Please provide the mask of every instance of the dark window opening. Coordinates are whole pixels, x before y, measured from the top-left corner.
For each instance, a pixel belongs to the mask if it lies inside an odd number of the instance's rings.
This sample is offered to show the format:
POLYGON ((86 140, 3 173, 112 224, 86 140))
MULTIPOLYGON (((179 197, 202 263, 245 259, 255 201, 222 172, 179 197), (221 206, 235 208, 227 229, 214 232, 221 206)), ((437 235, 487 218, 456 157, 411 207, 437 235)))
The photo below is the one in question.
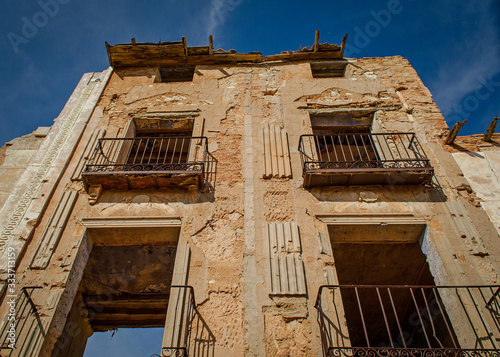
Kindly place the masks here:
POLYGON ((129 164, 176 164, 187 162, 191 145, 191 135, 185 132, 165 132, 161 133, 155 133, 153 138, 150 134, 138 134, 132 144, 126 163, 129 164))
POLYGON ((193 65, 185 65, 187 66, 159 67, 160 83, 175 82, 179 82, 192 81, 194 76, 195 66, 193 65))
POLYGON ((339 114, 333 115, 311 115, 311 121, 314 143, 319 161, 326 162, 339 162, 350 163, 360 161, 378 161, 380 158, 373 142, 374 138, 370 134, 371 124, 373 115, 339 114))
POLYGON ((325 114, 311 114, 310 117, 313 134, 327 134, 340 131, 352 133, 365 132, 370 133, 373 118, 373 114, 359 113, 345 113, 325 114))
POLYGON ((135 131, 134 138, 130 146, 125 164, 157 164, 176 164, 187 163, 192 142, 192 136, 194 120, 190 119, 180 120, 164 120, 154 119, 142 120, 135 119, 135 131))
POLYGON ((311 62, 310 65, 313 78, 324 78, 341 77, 345 77, 345 72, 348 62, 349 61, 343 60, 336 61, 331 61, 311 62))

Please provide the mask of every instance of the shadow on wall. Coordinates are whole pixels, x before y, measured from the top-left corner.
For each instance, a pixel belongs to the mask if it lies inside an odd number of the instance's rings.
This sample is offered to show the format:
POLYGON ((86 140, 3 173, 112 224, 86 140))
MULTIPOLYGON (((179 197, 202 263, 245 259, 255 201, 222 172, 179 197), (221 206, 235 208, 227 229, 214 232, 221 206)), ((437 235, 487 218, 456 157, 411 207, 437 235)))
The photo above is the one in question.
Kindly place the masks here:
POLYGON ((406 185, 392 186, 341 186, 319 187, 309 189, 309 191, 319 202, 378 202, 446 202, 447 198, 441 187, 434 183, 430 186, 410 186, 406 185))
POLYGON ((214 357, 215 355, 214 350, 216 341, 215 337, 202 317, 196 309, 195 314, 191 323, 191 340, 189 354, 190 356, 199 357, 214 357))

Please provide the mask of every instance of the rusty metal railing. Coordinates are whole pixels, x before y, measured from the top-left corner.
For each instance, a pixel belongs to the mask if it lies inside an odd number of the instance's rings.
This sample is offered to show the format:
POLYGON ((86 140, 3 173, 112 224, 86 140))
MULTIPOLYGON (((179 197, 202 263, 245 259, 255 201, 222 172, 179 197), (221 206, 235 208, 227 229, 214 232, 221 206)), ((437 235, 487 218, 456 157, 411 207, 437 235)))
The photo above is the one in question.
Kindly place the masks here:
POLYGON ((386 285, 324 285, 319 288, 315 306, 318 312, 318 321, 320 326, 324 356, 488 356, 500 356, 500 319, 493 306, 498 306, 500 286, 428 286, 386 285))
POLYGON ((193 286, 181 285, 172 285, 171 288, 177 290, 176 294, 171 294, 171 299, 173 295, 177 299, 177 303, 175 307, 175 315, 173 321, 174 325, 174 331, 169 346, 162 346, 162 356, 175 357, 187 357, 189 354, 190 326, 196 310, 196 304, 193 286))
POLYGON ((298 148, 301 157, 304 173, 308 171, 322 171, 370 169, 383 170, 403 170, 428 169, 432 167, 423 149, 414 133, 404 132, 406 133, 333 133, 329 135, 301 135, 298 148))
POLYGON ((112 172, 117 173, 170 173, 181 174, 196 171, 204 173, 208 158, 208 146, 206 137, 139 137, 135 138, 104 138, 99 140, 87 163, 84 173, 112 172))
POLYGON ((162 357, 181 357, 194 356, 205 357, 214 356, 215 337, 214 336, 197 310, 193 286, 183 285, 172 285, 171 288, 177 290, 177 294, 170 294, 176 297, 175 316, 173 317, 174 331, 168 346, 162 346, 162 357))

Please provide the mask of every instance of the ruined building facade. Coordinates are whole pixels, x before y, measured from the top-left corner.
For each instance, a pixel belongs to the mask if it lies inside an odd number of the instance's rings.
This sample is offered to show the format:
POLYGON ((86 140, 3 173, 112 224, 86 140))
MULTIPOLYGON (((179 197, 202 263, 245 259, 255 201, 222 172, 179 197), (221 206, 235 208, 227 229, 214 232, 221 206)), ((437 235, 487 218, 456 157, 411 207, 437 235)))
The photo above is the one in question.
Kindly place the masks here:
MULTIPOLYGON (((85 73, 53 126, 11 141, 0 151, 0 241, 2 292, 1 356, 82 356, 87 339, 95 332, 125 327, 164 327, 164 339, 157 352, 164 356, 298 356, 351 355, 388 348, 395 353, 470 353, 493 355, 500 344, 498 287, 500 267, 498 207, 477 172, 487 156, 497 164, 494 144, 489 155, 474 152, 474 148, 443 144, 449 130, 430 93, 406 59, 399 57, 344 59, 345 38, 341 46, 315 43, 313 47, 263 58, 259 52, 244 54, 205 47, 190 47, 184 41, 154 44, 133 41, 129 44, 107 46, 110 67, 102 72, 85 73)), ((498 179, 490 175, 491 182, 498 187, 498 179)))

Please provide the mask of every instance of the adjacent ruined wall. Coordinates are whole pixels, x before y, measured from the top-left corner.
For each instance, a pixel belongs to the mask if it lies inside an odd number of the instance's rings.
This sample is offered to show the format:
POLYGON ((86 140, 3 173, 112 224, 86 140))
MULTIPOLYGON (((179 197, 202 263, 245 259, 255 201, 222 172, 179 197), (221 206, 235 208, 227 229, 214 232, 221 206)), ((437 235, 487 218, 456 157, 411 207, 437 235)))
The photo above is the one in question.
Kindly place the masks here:
POLYGON ((36 161, 36 155, 45 138, 50 131, 50 127, 41 127, 32 133, 19 138, 16 138, 6 143, 4 147, 0 148, 0 173, 2 180, 2 184, 0 188, 0 205, 3 206, 14 189, 18 181, 22 176, 26 169, 26 164, 35 159, 36 161))
MULTIPOLYGON (((245 64, 234 66, 197 66, 192 82, 170 83, 154 83, 155 68, 115 69, 85 125, 68 165, 61 168, 61 177, 18 264, 18 286, 41 286, 37 305, 48 330, 39 356, 50 356, 54 349, 67 350, 57 339, 63 333, 87 333, 87 325, 68 330, 66 319, 74 303, 93 242, 89 240, 83 219, 172 217, 181 221, 178 241, 187 243, 190 250, 188 265, 187 284, 194 287, 199 312, 214 337, 212 348, 215 356, 320 356, 322 352, 315 300, 319 285, 335 283, 335 262, 332 255, 322 251, 320 237, 328 228, 319 216, 341 214, 351 217, 376 215, 409 216, 424 220, 428 228, 425 252, 436 284, 467 284, 498 283, 499 255, 498 235, 487 214, 460 186, 467 182, 452 155, 443 149, 442 138, 448 128, 431 95, 408 62, 400 57, 353 59, 347 67, 345 78, 312 79, 309 62, 245 64), (204 189, 188 191, 165 189, 130 190, 103 190, 92 206, 81 181, 73 177, 89 142, 99 131, 107 138, 122 137, 133 114, 188 111, 200 110, 197 120, 203 120, 202 134, 208 138, 209 151, 217 161, 216 179, 204 189), (303 188, 302 168, 297 148, 300 135, 312 133, 308 111, 328 108, 377 108, 373 126, 384 132, 416 132, 435 170, 435 178, 430 186, 382 186, 303 188), (268 235, 270 224, 298 226, 299 243, 281 254, 292 257, 299 267, 294 280, 303 272, 306 291, 270 296, 271 280, 268 263, 270 256, 268 235), (291 175, 266 175, 265 132, 272 127, 283 133, 288 142, 291 175), (62 217, 59 241, 42 254, 42 263, 35 269, 29 268, 33 256, 38 255, 53 217, 62 217), (63 210, 59 202, 68 202, 63 210), (464 232, 478 232, 472 237, 464 232)), ((9 181, 5 175, 0 181, 9 181)))
POLYGON ((473 196, 476 205, 482 207, 487 213, 489 218, 494 224, 496 229, 500 233, 500 159, 499 143, 500 135, 495 134, 489 142, 484 142, 484 135, 475 135, 458 137, 453 146, 447 147, 447 151, 452 152, 454 158, 459 165, 469 185, 463 185, 460 189, 461 193, 465 195, 473 196))

